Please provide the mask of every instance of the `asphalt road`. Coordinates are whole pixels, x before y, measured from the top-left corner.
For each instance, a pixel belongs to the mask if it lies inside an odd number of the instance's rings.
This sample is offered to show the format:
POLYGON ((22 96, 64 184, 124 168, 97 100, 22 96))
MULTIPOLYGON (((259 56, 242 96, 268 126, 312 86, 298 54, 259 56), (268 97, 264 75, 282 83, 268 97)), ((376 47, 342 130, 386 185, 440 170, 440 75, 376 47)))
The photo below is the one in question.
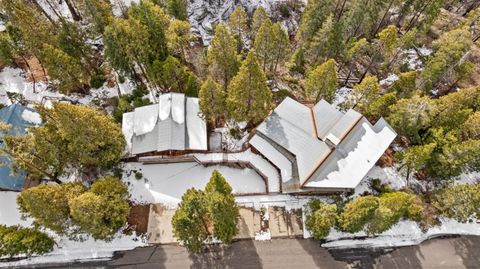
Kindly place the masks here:
POLYGON ((420 245, 393 249, 363 249, 327 250, 321 247, 318 241, 301 239, 280 239, 264 242, 247 240, 236 242, 229 247, 214 247, 209 249, 201 255, 190 255, 181 247, 173 245, 160 245, 136 249, 117 253, 112 260, 78 264, 49 265, 36 268, 123 268, 155 268, 162 269, 205 268, 209 269, 224 268, 273 268, 277 269, 290 268, 296 269, 323 268, 327 269, 358 268, 392 269, 427 268, 437 269, 480 268, 480 237, 466 236, 452 238, 434 239, 424 242, 420 245))

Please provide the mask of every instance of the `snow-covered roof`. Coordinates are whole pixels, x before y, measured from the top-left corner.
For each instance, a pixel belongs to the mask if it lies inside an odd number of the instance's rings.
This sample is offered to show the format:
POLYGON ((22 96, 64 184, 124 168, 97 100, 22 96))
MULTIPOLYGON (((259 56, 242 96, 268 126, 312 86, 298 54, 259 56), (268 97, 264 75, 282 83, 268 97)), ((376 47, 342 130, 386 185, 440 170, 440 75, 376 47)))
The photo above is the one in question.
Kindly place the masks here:
POLYGON ((284 186, 284 189, 291 190, 292 185, 298 190, 302 187, 333 188, 354 188, 374 165, 397 135, 394 131, 382 118, 373 126, 360 114, 352 109, 343 113, 327 102, 322 100, 311 109, 287 97, 257 129, 257 133, 250 139, 250 144, 255 148, 281 171, 283 183, 289 182, 289 186, 284 186), (288 156, 293 156, 295 165, 287 165, 292 163, 288 156), (289 179, 297 179, 297 183, 290 183, 289 179))
POLYGON ((207 141, 206 122, 199 115, 199 107, 197 98, 187 97, 183 94, 177 93, 162 94, 159 98, 159 103, 136 108, 133 112, 124 113, 122 123, 122 131, 127 142, 127 150, 134 155, 149 152, 172 150, 207 150, 207 141))

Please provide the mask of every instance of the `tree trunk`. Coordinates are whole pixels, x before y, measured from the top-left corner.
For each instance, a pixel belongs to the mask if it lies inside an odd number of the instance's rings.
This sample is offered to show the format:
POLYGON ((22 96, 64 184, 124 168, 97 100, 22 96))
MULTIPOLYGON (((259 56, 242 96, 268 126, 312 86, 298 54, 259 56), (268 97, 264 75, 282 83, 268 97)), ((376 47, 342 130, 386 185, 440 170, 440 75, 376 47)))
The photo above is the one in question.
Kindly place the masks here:
POLYGON ((26 58, 22 55, 21 57, 28 69, 31 75, 33 83, 33 93, 36 93, 36 81, 33 71, 26 58))
POLYGON ((38 0, 33 0, 32 2, 33 4, 36 8, 38 10, 55 26, 56 26, 56 23, 52 18, 41 6, 38 2, 38 0))
POLYGON ((65 2, 71 14, 74 21, 81 21, 82 19, 81 17, 75 9, 74 5, 72 4, 71 0, 65 0, 65 2))

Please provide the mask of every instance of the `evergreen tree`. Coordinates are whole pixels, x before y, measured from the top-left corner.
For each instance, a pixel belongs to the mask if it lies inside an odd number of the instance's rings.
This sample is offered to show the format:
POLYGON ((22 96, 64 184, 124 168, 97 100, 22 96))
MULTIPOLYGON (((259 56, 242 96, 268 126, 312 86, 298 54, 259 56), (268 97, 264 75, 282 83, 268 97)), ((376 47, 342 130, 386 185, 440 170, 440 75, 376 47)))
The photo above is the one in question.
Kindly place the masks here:
POLYGON ((361 83, 355 86, 351 97, 348 101, 349 106, 353 109, 357 110, 363 114, 370 114, 371 109, 371 105, 374 101, 378 99, 381 89, 378 80, 377 76, 368 76, 363 79, 361 83))
POLYGON ((224 24, 222 23, 216 26, 214 35, 209 47, 207 56, 209 65, 210 73, 213 78, 223 86, 225 91, 230 81, 237 72, 239 67, 239 58, 237 54, 235 39, 224 24))
POLYGON ((466 222, 480 215, 480 207, 477 206, 480 202, 480 184, 455 184, 444 189, 435 194, 433 204, 444 216, 455 219, 460 222, 466 222))
POLYGON ((343 30, 343 21, 335 21, 332 14, 326 18, 320 29, 315 33, 311 40, 306 47, 307 49, 306 51, 310 64, 315 65, 320 62, 324 61, 328 58, 336 58, 343 50, 344 43, 343 30))
POLYGON ((203 242, 208 238, 210 232, 210 220, 211 218, 208 211, 206 197, 203 191, 191 188, 186 191, 182 198, 178 208, 175 212, 172 219, 173 235, 186 247, 189 252, 200 253, 203 242))
POLYGON ((231 31, 237 41, 237 52, 240 53, 244 47, 244 40, 248 31, 247 19, 247 15, 245 11, 242 6, 237 6, 230 16, 229 19, 228 24, 231 31))
POLYGON ((299 29, 299 37, 305 42, 309 42, 322 26, 325 21, 330 14, 334 7, 333 8, 334 1, 328 0, 315 0, 311 1, 308 1, 301 18, 299 29))
POLYGON ((205 119, 215 121, 225 115, 226 108, 225 99, 226 98, 225 94, 218 83, 216 83, 213 79, 209 77, 202 85, 199 92, 199 104, 202 115, 205 119))
POLYGON ((278 66, 284 63, 289 53, 290 45, 288 36, 285 30, 284 30, 279 22, 276 22, 272 27, 272 41, 273 39, 272 48, 272 57, 273 61, 270 64, 269 70, 270 74, 275 75, 277 71, 278 66))
POLYGON ((179 20, 187 21, 187 1, 185 0, 166 0, 166 2, 168 14, 175 18, 179 20))
POLYGON ((262 67, 263 72, 267 72, 268 66, 273 60, 272 50, 273 46, 274 39, 273 35, 272 26, 270 19, 266 19, 261 26, 258 31, 255 39, 254 46, 255 51, 258 58, 262 67))
POLYGON ((41 255, 52 251, 56 242, 45 233, 39 231, 34 228, 28 228, 17 226, 10 226, 0 225, 0 256, 4 257, 5 256, 12 257, 22 255, 29 257, 33 255, 41 255))
POLYGON ((365 225, 372 219, 379 205, 378 199, 373 196, 363 196, 355 199, 345 205, 343 212, 339 215, 338 222, 340 228, 343 231, 351 233, 354 233, 362 230, 365 225))
POLYGON ((416 89, 416 85, 417 73, 416 71, 408 71, 410 72, 401 73, 398 78, 392 85, 389 90, 395 92, 398 97, 403 98, 410 98, 416 89))
POLYGON ((324 239, 329 233, 331 228, 335 225, 337 216, 337 206, 327 204, 319 200, 311 200, 308 204, 308 212, 306 218, 306 227, 312 235, 314 239, 319 240, 324 239))
POLYGON ((265 7, 260 6, 256 8, 253 14, 251 30, 251 36, 252 40, 255 40, 257 32, 265 20, 270 19, 269 16, 264 8, 265 7))
POLYGON ((223 243, 228 244, 233 240, 237 232, 237 226, 239 211, 232 193, 232 189, 224 178, 218 171, 214 170, 204 192, 200 190, 190 189, 182 196, 181 202, 172 219, 173 232, 175 237, 181 241, 188 251, 196 253, 201 252, 201 247, 204 241, 211 237, 221 240, 223 243))
POLYGON ((79 0, 78 6, 82 15, 82 17, 88 19, 88 21, 92 23, 94 31, 99 34, 103 34, 105 27, 109 25, 113 21, 112 4, 107 0, 79 0))
POLYGON ((41 185, 24 190, 18 195, 17 200, 20 212, 25 216, 33 218, 35 224, 42 226, 62 235, 71 235, 75 233, 75 229, 69 229, 74 225, 70 217, 70 211, 68 203, 69 199, 78 196, 84 192, 84 186, 77 182, 75 183, 68 183, 59 185, 53 184, 41 185))
POLYGON ((46 178, 57 181, 59 177, 74 169, 83 172, 93 172, 94 168, 106 170, 117 164, 122 156, 125 145, 125 140, 119 127, 110 116, 101 113, 92 108, 64 103, 54 103, 52 109, 38 107, 43 123, 42 127, 30 128, 28 134, 21 136, 8 136, 4 137, 5 148, 3 150, 12 157, 16 165, 28 172, 32 178, 46 178))
POLYGON ((237 226, 239 214, 239 209, 235 202, 235 199, 232 193, 232 189, 223 176, 216 170, 214 170, 210 179, 205 188, 205 194, 209 199, 209 210, 212 218, 213 226, 213 233, 216 238, 227 244, 231 243, 231 242, 237 233, 237 226))
POLYGON ((310 98, 317 102, 322 99, 324 99, 330 103, 334 100, 336 90, 338 86, 338 78, 336 70, 336 65, 335 60, 331 59, 326 62, 318 66, 310 72, 308 72, 305 84, 305 95, 310 98))
POLYGON ((400 100, 389 108, 390 114, 388 118, 388 121, 399 135, 403 135, 409 138, 414 143, 420 143, 421 140, 420 133, 425 130, 430 126, 432 119, 432 111, 434 107, 434 102, 427 97, 421 97, 416 95, 411 98, 400 100))
POLYGON ((237 75, 233 78, 228 87, 228 91, 227 104, 230 116, 237 121, 244 121, 257 122, 264 119, 270 111, 271 105, 272 94, 266 82, 266 77, 262 71, 254 52, 249 52, 246 59, 242 63, 240 70, 237 75))
POLYGON ((454 67, 459 64, 462 59, 469 50, 472 44, 471 35, 469 31, 465 28, 460 28, 445 33, 437 40, 433 44, 434 48, 436 49, 434 53, 427 62, 425 67, 420 76, 423 89, 428 92, 433 89, 438 82, 442 80, 446 73, 454 67))
POLYGON ((180 56, 180 57, 185 64, 186 60, 186 50, 188 47, 190 42, 194 40, 194 37, 190 31, 191 26, 188 22, 179 20, 175 20, 170 23, 167 32, 168 46, 175 54, 180 56))
POLYGON ((197 96, 200 86, 197 77, 186 66, 182 66, 180 62, 175 57, 169 56, 163 62, 155 61, 150 69, 150 75, 152 82, 159 86, 164 92, 177 92, 184 93, 188 96, 197 96))
POLYGON ((468 119, 463 123, 462 129, 462 133, 465 138, 470 139, 479 139, 480 137, 480 111, 477 111, 470 115, 469 115, 468 119))
POLYGON ((89 191, 69 200, 70 213, 74 221, 81 227, 82 231, 91 234, 93 238, 103 240, 111 240, 115 234, 127 221, 127 217, 129 212, 128 195, 127 188, 120 180, 110 177, 99 179, 93 183, 89 191))

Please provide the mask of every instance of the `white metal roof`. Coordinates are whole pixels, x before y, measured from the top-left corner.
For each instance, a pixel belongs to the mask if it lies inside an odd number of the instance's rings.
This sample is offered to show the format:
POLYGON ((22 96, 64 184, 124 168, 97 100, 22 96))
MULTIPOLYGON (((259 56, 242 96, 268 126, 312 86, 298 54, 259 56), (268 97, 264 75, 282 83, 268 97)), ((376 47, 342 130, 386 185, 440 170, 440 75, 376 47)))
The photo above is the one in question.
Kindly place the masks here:
POLYGON ((137 154, 156 151, 175 150, 207 150, 207 143, 206 122, 198 116, 199 107, 197 98, 186 98, 184 94, 176 93, 163 94, 159 98, 159 103, 136 108, 134 112, 124 113, 122 123, 122 131, 127 141, 127 150, 133 154, 137 154))
POLYGON ((362 119, 342 141, 334 151, 305 185, 307 187, 334 188, 355 188, 362 179, 374 165, 395 138, 397 133, 381 118, 373 127, 366 119, 362 119))
MULTIPOLYGON (((360 114, 352 109, 344 114, 323 100, 318 103, 311 109, 287 97, 263 123, 258 126, 257 130, 262 136, 256 135, 250 140, 250 144, 260 152, 282 171, 283 179, 283 170, 288 159, 280 151, 286 150, 295 157, 298 172, 299 185, 307 187, 342 188, 354 188, 388 147, 396 135, 392 128, 381 118, 374 127, 360 114), (286 160, 281 160, 282 155, 286 160), (263 140, 268 138, 269 142, 263 140), (277 145, 284 149, 279 149, 277 145)), ((291 171, 292 176, 296 171, 291 171)))

